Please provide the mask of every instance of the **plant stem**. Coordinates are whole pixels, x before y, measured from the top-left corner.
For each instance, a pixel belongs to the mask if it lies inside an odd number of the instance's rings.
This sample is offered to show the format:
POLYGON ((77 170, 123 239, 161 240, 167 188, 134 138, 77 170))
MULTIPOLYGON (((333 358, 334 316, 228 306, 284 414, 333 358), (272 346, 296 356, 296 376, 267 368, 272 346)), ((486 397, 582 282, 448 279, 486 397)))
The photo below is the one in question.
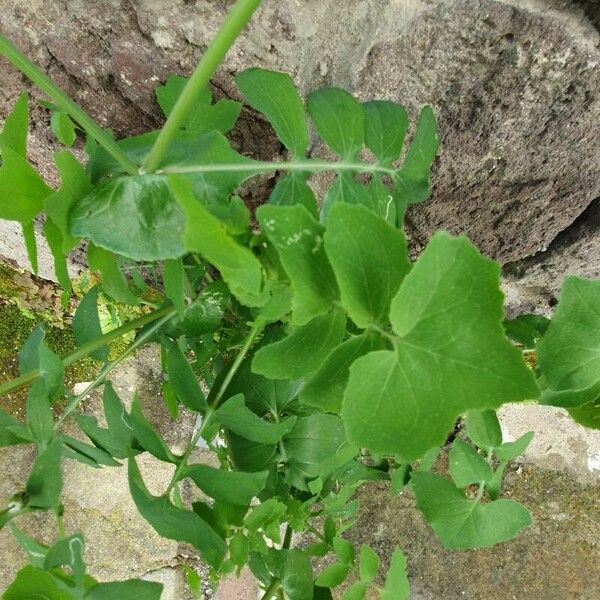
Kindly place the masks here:
POLYGON ((292 541, 293 537, 293 530, 289 523, 286 526, 286 528, 282 545, 282 549, 289 549, 291 546, 292 541))
POLYGON ((347 171, 369 173, 379 173, 392 176, 396 173, 394 169, 371 163, 352 161, 332 161, 309 159, 304 160, 282 161, 250 161, 242 163, 225 163, 167 167, 156 172, 167 174, 179 174, 225 172, 246 172, 253 174, 264 172, 283 171, 317 172, 326 171, 347 171))
POLYGON ((261 600, 271 600, 281 587, 279 580, 273 579, 261 597, 261 600))
MULTIPOLYGON (((95 350, 131 331, 141 327, 164 316, 172 316, 177 312, 173 306, 169 305, 130 321, 87 343, 82 345, 62 360, 64 368, 88 355, 95 350)), ((0 396, 12 391, 22 388, 32 382, 40 376, 39 370, 35 370, 24 374, 0 385, 0 396)))
POLYGON ((147 341, 167 322, 174 316, 175 310, 163 317, 134 341, 129 347, 114 360, 106 363, 94 381, 82 392, 70 400, 61 416, 56 422, 54 428, 55 432, 59 431, 60 427, 64 422, 77 407, 82 400, 98 386, 103 383, 108 374, 121 362, 147 341))
POLYGON ((143 166, 144 172, 155 172, 170 145, 179 132, 185 120, 201 92, 207 85, 225 56, 260 4, 262 0, 237 0, 222 24, 218 32, 209 45, 174 106, 166 122, 156 140, 151 150, 144 160, 143 166))
POLYGON ((209 405, 202 418, 202 424, 193 436, 191 441, 188 445, 175 471, 164 495, 168 497, 174 488, 186 466, 190 456, 203 434, 211 423, 212 418, 230 383, 233 377, 239 368, 247 353, 257 336, 264 326, 263 322, 255 322, 252 326, 242 346, 221 385, 211 405, 209 405))
POLYGON ((102 128, 78 105, 50 79, 6 37, 0 34, 0 54, 4 55, 10 62, 26 76, 62 110, 66 113, 92 137, 130 174, 138 174, 138 166, 128 158, 108 132, 102 128))

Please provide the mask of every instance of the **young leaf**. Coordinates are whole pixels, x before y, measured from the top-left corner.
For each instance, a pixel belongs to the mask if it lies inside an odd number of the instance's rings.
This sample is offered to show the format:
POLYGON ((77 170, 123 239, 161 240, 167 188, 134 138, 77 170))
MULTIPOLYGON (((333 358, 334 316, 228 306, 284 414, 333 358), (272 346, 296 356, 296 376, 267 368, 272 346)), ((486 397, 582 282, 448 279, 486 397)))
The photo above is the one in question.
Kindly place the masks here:
POLYGON ((438 475, 417 472, 412 477, 413 487, 417 500, 417 505, 444 546, 449 549, 486 548, 514 538, 518 532, 531 524, 531 516, 523 506, 512 500, 498 500, 485 504, 467 499, 462 492, 449 481, 438 475))
POLYGON ((429 198, 429 172, 437 153, 440 141, 434 113, 430 106, 424 106, 419 115, 416 130, 402 167, 395 176, 395 185, 400 205, 399 210, 407 204, 421 203, 429 198))
POLYGON ((140 446, 157 458, 162 461, 177 464, 180 458, 173 454, 160 435, 155 430, 143 414, 139 397, 136 392, 132 403, 130 417, 136 438, 140 446))
POLYGON ((256 213, 263 232, 276 249, 284 269, 290 280, 294 291, 293 306, 293 317, 296 324, 303 325, 314 317, 329 311, 338 292, 334 277, 323 247, 324 228, 318 224, 305 207, 300 205, 288 206, 272 206, 266 205, 259 208, 256 213))
POLYGON ((44 568, 45 557, 49 547, 28 536, 11 523, 10 526, 11 532, 27 555, 29 562, 35 567, 42 569, 44 568))
POLYGON ((369 583, 365 581, 358 581, 353 584, 343 595, 342 600, 364 600, 368 589, 369 583))
POLYGON ((316 578, 315 583, 318 586, 331 588, 336 587, 342 583, 346 578, 351 567, 347 564, 338 562, 335 562, 323 570, 320 575, 316 578))
POLYGON ((204 258, 218 269, 234 295, 244 304, 255 306, 261 304, 262 270, 261 263, 247 247, 242 246, 228 233, 225 225, 210 213, 193 195, 189 182, 179 177, 172 177, 170 181, 174 195, 182 207, 187 218, 187 224, 184 235, 184 241, 187 249, 202 254, 204 258))
POLYGON ((149 261, 179 257, 186 252, 181 240, 185 222, 185 218, 178 204, 172 197, 168 181, 164 176, 153 175, 113 178, 101 183, 89 194, 74 205, 70 214, 70 233, 75 236, 88 238, 96 245, 134 260, 149 261))
POLYGON ((318 133, 326 144, 344 159, 353 159, 363 147, 365 138, 365 116, 363 108, 348 92, 339 88, 326 88, 311 93, 308 97, 307 104, 307 109, 314 123, 318 133))
POLYGON ((550 319, 537 314, 521 315, 511 320, 504 320, 504 327, 508 337, 528 349, 535 349, 538 339, 541 339, 547 330, 550 323, 550 319))
POLYGON ((339 537, 333 537, 331 541, 333 545, 336 556, 338 557, 340 561, 351 566, 354 562, 355 558, 355 552, 354 548, 351 543, 343 538, 339 537))
POLYGON ((3 594, 3 600, 23 600, 27 599, 60 600, 75 600, 72 595, 58 587, 58 580, 48 572, 34 566, 28 565, 18 572, 16 578, 3 594))
POLYGON ((63 482, 61 466, 62 443, 60 439, 56 439, 39 453, 34 462, 27 483, 26 488, 30 498, 28 505, 34 509, 44 509, 51 508, 57 505, 59 501, 63 482))
POLYGON ((398 159, 402 149, 408 125, 408 116, 405 108, 391 101, 373 101, 362 104, 365 112, 365 138, 366 144, 382 165, 389 166, 398 159))
POLYGON ((213 529, 200 517, 196 513, 175 507, 166 496, 155 497, 150 494, 144 483, 134 458, 130 458, 128 471, 130 491, 133 499, 140 513, 157 532, 163 537, 181 542, 188 542, 201 552, 205 560, 214 568, 218 568, 224 557, 227 549, 225 543, 213 529))
POLYGON ((261 529, 265 530, 271 523, 275 522, 278 527, 281 517, 287 512, 287 506, 275 498, 271 498, 253 508, 251 512, 246 517, 244 523, 250 533, 254 533, 261 529))
POLYGON ((311 376, 301 390, 299 398, 302 403, 319 409, 324 412, 340 413, 344 391, 348 381, 350 367, 355 360, 374 350, 380 350, 386 347, 385 340, 378 334, 367 331, 361 335, 354 336, 335 347, 323 362, 319 369, 311 376))
POLYGON ((587 280, 575 277, 567 277, 563 284, 558 306, 546 333, 538 345, 538 366, 548 385, 542 396, 543 403, 571 408, 595 401, 600 395, 600 280, 587 280))
POLYGON ((492 501, 496 500, 501 496, 503 478, 506 467, 508 463, 503 461, 498 467, 494 473, 491 479, 485 483, 485 488, 489 496, 492 501))
POLYGON ((362 544, 360 549, 359 568, 360 579, 363 581, 372 582, 376 575, 379 569, 379 557, 368 545, 362 544))
POLYGON ((315 371, 327 357, 331 350, 341 342, 345 331, 346 321, 345 315, 337 308, 324 315, 315 317, 306 324, 296 328, 286 337, 281 340, 260 348, 256 353, 252 362, 252 369, 254 373, 260 374, 272 379, 299 379, 315 371))
POLYGON ((362 329, 376 324, 386 325, 391 302, 401 283, 411 267, 407 251, 406 241, 402 232, 375 215, 363 206, 338 203, 331 208, 327 227, 324 237, 325 250, 334 271, 336 280, 340 289, 342 303, 352 320, 362 329))
POLYGON ((179 318, 183 320, 186 306, 185 301, 184 282, 185 276, 183 263, 181 258, 169 259, 165 260, 163 270, 163 282, 166 296, 171 300, 177 309, 179 318))
POLYGON ((460 488, 463 488, 476 483, 487 482, 492 478, 493 474, 492 468, 486 459, 482 456, 471 446, 460 439, 456 438, 452 445, 449 455, 449 472, 456 486, 460 488))
POLYGON ((385 586, 380 592, 381 595, 380 600, 406 600, 410 592, 410 588, 406 570, 406 557, 399 548, 395 548, 392 557, 389 570, 385 582, 385 586))
POLYGON ((54 192, 44 181, 40 175, 34 170, 22 156, 10 148, 6 147, 2 149, 2 165, 0 169, 0 219, 19 221, 24 224, 30 224, 36 215, 43 210, 44 199, 54 192))
POLYGON ((401 286, 393 301, 390 314, 393 328, 397 336, 396 350, 371 352, 353 362, 341 412, 350 442, 383 454, 395 454, 405 463, 422 456, 429 448, 441 445, 457 417, 467 410, 498 407, 501 403, 536 398, 539 391, 519 352, 504 336, 502 328, 502 296, 499 290, 499 268, 495 263, 482 257, 465 238, 454 238, 445 233, 437 233, 401 286))
POLYGON ((215 500, 238 505, 247 505, 265 488, 268 472, 247 473, 238 471, 229 471, 222 469, 218 469, 202 464, 188 465, 183 471, 180 479, 191 478, 202 491, 215 500))
POLYGON ((296 416, 289 417, 277 423, 263 420, 247 408, 242 394, 237 394, 220 406, 214 414, 215 418, 220 422, 222 426, 247 439, 262 444, 275 444, 291 431, 296 423, 296 416))
MULTIPOLYGON (((93 287, 84 297, 81 301, 74 315, 72 324, 73 332, 76 342, 80 346, 101 336, 102 332, 98 310, 98 287, 93 287)), ((103 346, 90 353, 91 357, 102 362, 106 361, 108 357, 108 346, 103 346)))
POLYGON ((173 342, 164 341, 163 344, 166 348, 166 352, 167 372, 169 376, 169 383, 174 392, 181 403, 192 410, 203 413, 206 409, 206 400, 197 378, 187 359, 177 344, 173 342))
POLYGON ((68 114, 61 111, 53 111, 51 118, 51 129, 60 143, 67 146, 73 146, 77 138, 76 128, 74 123, 68 114))
POLYGON ((80 589, 83 584, 85 573, 85 564, 83 559, 83 555, 85 546, 83 536, 79 533, 60 540, 47 550, 46 556, 44 562, 44 567, 47 571, 60 566, 66 566, 70 568, 76 583, 80 589))
POLYGON ((467 434, 471 440, 480 448, 486 450, 502 445, 502 435, 500 423, 496 414, 495 410, 487 409, 485 410, 473 410, 468 412, 466 416, 466 426, 467 434))
POLYGON ((275 130, 278 137, 289 150, 297 157, 303 157, 308 147, 309 137, 302 100, 299 95, 290 76, 283 73, 254 68, 243 71, 236 76, 236 83, 251 106, 256 110, 264 114, 275 130))
POLYGON ((162 596, 163 585, 159 583, 136 579, 121 581, 116 581, 105 583, 99 583, 88 590, 84 596, 84 600, 123 600, 160 600, 162 596))
POLYGON ((126 304, 138 304, 137 300, 130 290, 126 279, 119 268, 115 255, 111 252, 95 245, 90 242, 87 249, 88 263, 90 270, 100 272, 102 279, 102 290, 111 297, 114 301, 126 304))
POLYGON ((299 204, 304 206, 315 219, 318 215, 317 203, 314 192, 306 182, 306 175, 294 171, 289 173, 284 177, 278 180, 269 197, 269 203, 276 205, 292 205, 299 204))
POLYGON ((499 446, 494 448, 494 453, 500 460, 504 460, 506 461, 511 460, 522 454, 530 444, 534 436, 534 432, 528 432, 513 442, 508 442, 504 443, 499 446))
POLYGON ((19 96, 19 97, 4 122, 4 126, 0 136, 0 153, 7 147, 23 158, 27 157, 27 139, 29 120, 29 107, 28 109, 29 97, 26 91, 19 96))

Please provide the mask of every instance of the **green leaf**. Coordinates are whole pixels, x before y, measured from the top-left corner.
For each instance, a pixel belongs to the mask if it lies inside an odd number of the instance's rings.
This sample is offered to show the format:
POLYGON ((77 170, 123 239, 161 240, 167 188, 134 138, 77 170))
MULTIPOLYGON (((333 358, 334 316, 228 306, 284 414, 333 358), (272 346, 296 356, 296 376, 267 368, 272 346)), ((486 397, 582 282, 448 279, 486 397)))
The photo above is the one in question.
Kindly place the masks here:
POLYGON ((270 422, 260 418, 247 408, 242 394, 237 394, 220 406, 214 414, 215 418, 220 422, 222 426, 247 439, 262 444, 275 444, 293 429, 296 422, 296 417, 289 417, 279 422, 270 422))
POLYGON ((298 204, 302 205, 308 210, 310 214, 316 218, 318 214, 317 203, 314 192, 306 182, 306 175, 293 171, 282 178, 277 182, 269 197, 269 203, 276 205, 294 205, 298 204))
POLYGON ((363 147, 365 138, 365 114, 362 106, 349 93, 342 89, 332 87, 312 92, 307 98, 307 109, 320 136, 326 144, 344 159, 354 158, 363 147))
POLYGON ((355 360, 374 350, 380 350, 386 347, 385 340, 380 335, 366 330, 362 335, 352 337, 333 349, 316 372, 311 376, 301 390, 299 398, 303 404, 316 407, 325 412, 340 413, 344 393, 349 377, 350 367, 355 360))
POLYGON ((59 229, 63 239, 62 244, 65 256, 77 243, 77 239, 70 234, 69 221, 69 213, 73 205, 92 191, 93 187, 83 167, 75 157, 68 150, 54 154, 54 159, 61 178, 61 185, 58 191, 48 196, 44 201, 44 208, 49 218, 59 229))
POLYGON ((103 402, 104 413, 110 433, 116 443, 125 450, 125 455, 118 458, 125 458, 127 454, 127 450, 135 445, 135 437, 134 426, 131 418, 128 414, 123 403, 116 393, 111 383, 107 381, 104 385, 103 402))
POLYGON ((521 315, 511 320, 504 320, 504 327, 508 337, 528 349, 532 349, 536 347, 537 342, 546 333, 551 320, 540 315, 530 314, 521 315))
POLYGON ((363 104, 365 115, 365 138, 366 144, 382 165, 389 166, 398 159, 402 149, 408 125, 408 116, 405 108, 391 101, 371 101, 363 104))
POLYGON ((404 278, 410 270, 411 265, 408 257, 406 241, 402 232, 375 215, 363 206, 338 203, 331 208, 324 238, 325 249, 341 292, 342 303, 352 320, 362 329, 375 324, 385 325, 391 302, 404 278))
POLYGON ((380 592, 381 595, 380 600, 405 600, 409 597, 410 589, 409 582, 406 571, 406 557, 399 548, 395 548, 393 553, 384 588, 380 592))
POLYGON ((59 284, 63 289, 68 301, 72 288, 67 263, 67 256, 64 250, 64 238, 58 226, 48 217, 43 225, 43 232, 53 257, 53 261, 54 271, 59 284))
POLYGON ((179 462, 179 457, 173 454, 163 439, 153 427, 143 414, 139 395, 135 393, 131 408, 130 417, 136 438, 140 445, 144 449, 160 460, 176 464, 179 462))
POLYGON ((504 460, 506 461, 511 460, 522 454, 530 444, 534 436, 534 432, 528 432, 513 442, 508 442, 504 443, 499 446, 494 448, 494 453, 500 460, 504 460))
POLYGON ((115 302, 138 305, 138 301, 129 288, 127 280, 119 268, 115 255, 111 252, 95 245, 89 242, 87 253, 88 259, 88 263, 90 270, 100 272, 102 279, 102 290, 112 298, 115 302))
POLYGON ((82 442, 70 436, 63 436, 63 440, 67 448, 66 457, 73 458, 91 466, 98 467, 102 465, 107 466, 122 466, 119 462, 115 461, 109 453, 102 449, 82 442), (73 452, 70 455, 69 451, 73 452))
POLYGON ((260 348, 255 354, 252 363, 252 371, 272 379, 299 379, 317 370, 333 348, 340 343, 344 335, 346 323, 345 315, 337 308, 327 314, 315 317, 306 324, 296 328, 286 337, 281 340, 260 348))
POLYGON ((315 585, 313 592, 312 600, 333 600, 333 596, 331 590, 327 588, 315 585))
POLYGON ((397 222, 397 211, 393 194, 387 186, 383 182, 380 176, 374 173, 367 188, 367 191, 370 198, 369 202, 365 203, 373 212, 395 227, 397 222))
POLYGON ((290 280, 294 291, 293 306, 293 317, 295 322, 300 325, 304 324, 314 317, 329 311, 338 292, 334 277, 323 247, 324 228, 317 222, 305 207, 300 205, 288 206, 273 206, 267 205, 259 207, 256 214, 262 230, 277 251, 283 267, 290 280))
POLYGON ((180 479, 191 478, 202 491, 215 500, 240 505, 247 505, 264 489, 268 475, 268 471, 249 473, 214 468, 204 464, 195 464, 186 466, 180 479))
POLYGON ((5 120, 3 129, 0 135, 0 152, 7 148, 13 151, 24 159, 27 155, 27 140, 29 120, 29 97, 27 92, 23 92, 19 97, 5 120))
POLYGON ((83 555, 85 546, 82 534, 78 533, 61 539, 48 549, 46 555, 44 562, 44 569, 49 570, 55 567, 66 566, 70 568, 78 587, 83 585, 86 567, 83 559, 83 555))
POLYGON ((498 467, 494 473, 492 478, 485 483, 485 488, 491 500, 497 500, 501 494, 503 478, 506 467, 508 463, 503 461, 498 467))
POLYGON ((76 600, 71 594, 58 588, 58 580, 48 572, 30 565, 28 565, 18 572, 15 580, 6 590, 2 596, 3 600, 76 600))
POLYGON ((354 562, 355 558, 355 552, 354 548, 351 543, 343 538, 339 537, 333 537, 332 542, 336 556, 340 559, 340 561, 351 566, 354 562))
POLYGON ((485 504, 467 499, 461 491, 441 476, 417 472, 412 477, 413 487, 417 500, 417 505, 444 546, 449 549, 486 548, 514 538, 521 530, 531 524, 531 516, 523 506, 512 500, 498 500, 485 504))
MULTIPOLYGON (((235 101, 223 99, 212 105, 212 93, 207 86, 197 98, 195 108, 186 119, 183 126, 184 131, 190 135, 197 135, 216 130, 224 134, 231 130, 235 125, 242 107, 241 103, 235 101)), ((165 116, 169 116, 177 100, 187 83, 189 78, 172 75, 167 79, 166 84, 155 89, 157 100, 165 116)))
POLYGON ((10 526, 11 532, 27 555, 28 560, 33 566, 41 569, 44 568, 45 557, 48 550, 48 546, 41 544, 34 539, 28 536, 11 523, 10 526))
POLYGON ((394 496, 399 494, 405 487, 409 483, 412 470, 410 463, 403 463, 392 471, 390 475, 391 492, 394 496))
POLYGON ((185 301, 184 282, 185 276, 183 262, 181 258, 169 259, 165 260, 163 270, 163 282, 166 296, 172 301, 177 310, 180 319, 184 318, 186 306, 185 301))
POLYGON ((600 429, 600 395, 597 400, 588 403, 578 407, 568 409, 568 411, 573 420, 583 426, 593 429, 600 429))
POLYGON ((397 202, 399 202, 398 211, 403 213, 406 204, 421 203, 428 199, 430 193, 429 188, 429 172, 437 153, 440 141, 434 113, 430 106, 424 106, 419 115, 416 130, 402 166, 395 176, 395 185, 398 196, 397 202))
MULTIPOLYGON (((98 287, 93 287, 84 297, 81 301, 74 315, 72 325, 74 337, 78 345, 81 346, 101 336, 102 332, 98 310, 98 287)), ((90 353, 91 357, 102 362, 106 361, 108 357, 108 346, 103 346, 90 353)))
POLYGON ((205 560, 214 568, 218 568, 226 552, 226 545, 219 535, 200 517, 196 513, 175 507, 166 496, 153 497, 146 488, 134 458, 129 461, 129 484, 132 497, 140 513, 157 532, 163 537, 181 542, 186 542, 191 544, 202 553, 205 560))
POLYGON ((162 596, 163 585, 159 583, 135 579, 102 583, 93 586, 85 595, 83 600, 160 600, 162 596))
POLYGON ((351 567, 347 564, 335 562, 324 569, 316 579, 314 583, 318 586, 331 588, 336 587, 342 583, 346 578, 351 567))
POLYGON ((27 425, 36 442, 43 444, 49 443, 53 437, 54 431, 54 419, 53 412, 51 408, 46 383, 41 379, 36 379, 32 385, 29 391, 27 399, 27 425))
POLYGON ((359 568, 360 579, 363 581, 372 582, 375 577, 379 569, 379 557, 368 545, 362 544, 360 549, 359 568))
POLYGON ((353 584, 343 595, 342 600, 363 600, 365 599, 369 584, 368 582, 358 581, 353 584))
POLYGON ((215 281, 204 287, 201 294, 186 308, 183 320, 176 321, 170 324, 169 335, 176 337, 183 335, 187 336, 188 338, 201 336, 207 333, 211 333, 216 330, 220 326, 227 304, 229 294, 227 288, 222 281, 215 281))
POLYGON ((279 524, 281 517, 287 512, 287 506, 276 498, 270 498, 252 509, 252 510, 245 519, 244 524, 251 533, 257 532, 258 530, 267 528, 271 523, 275 522, 279 524))
POLYGON ((499 407, 502 403, 536 398, 539 393, 532 376, 522 359, 521 352, 509 343, 502 330, 502 295, 499 290, 499 266, 481 255, 465 238, 454 238, 445 233, 437 233, 401 286, 392 303, 390 316, 397 339, 395 351, 376 351, 356 360, 350 368, 350 376, 343 403, 342 414, 349 440, 359 447, 367 447, 376 453, 397 455, 403 463, 421 457, 428 449, 441 445, 458 416, 468 410, 499 407))
POLYGON ((353 175, 343 171, 337 174, 337 177, 326 193, 323 199, 321 207, 321 221, 326 222, 328 218, 331 207, 338 203, 343 203, 359 205, 365 205, 376 213, 379 205, 374 202, 372 195, 365 186, 353 179, 353 175))
POLYGON ((59 501, 63 482, 61 466, 62 443, 60 439, 56 439, 39 453, 34 461, 26 486, 27 492, 30 496, 28 505, 32 508, 37 509, 44 509, 51 508, 57 505, 59 501))
POLYGON ((51 129, 60 143, 67 146, 73 146, 77 138, 75 123, 72 120, 68 114, 60 111, 53 111, 51 118, 51 129))
POLYGON ((255 306, 261 304, 262 270, 261 263, 248 248, 241 245, 228 233, 225 225, 210 213, 194 196, 188 181, 173 176, 170 181, 175 196, 182 207, 187 218, 187 223, 184 236, 185 245, 189 251, 200 253, 204 258, 218 269, 233 294, 244 304, 255 306))
POLYGON ((45 384, 47 393, 52 399, 60 393, 63 389, 63 381, 62 383, 64 369, 63 364, 59 357, 50 350, 45 342, 45 332, 42 326, 37 326, 32 332, 19 352, 19 370, 22 375, 35 371, 39 371, 39 377, 45 384))
POLYGON ((296 549, 290 550, 272 550, 268 558, 273 573, 279 581, 287 599, 292 600, 306 600, 312 598, 313 588, 313 572, 309 557, 302 550, 296 549))
POLYGON ((167 372, 169 376, 169 383, 176 395, 179 401, 185 406, 195 411, 204 413, 206 409, 206 399, 198 381, 197 377, 187 359, 177 344, 172 342, 162 342, 166 349, 167 372))
POLYGON ((479 447, 485 450, 502 445, 502 435, 500 423, 497 417, 495 410, 488 409, 486 410, 473 410, 468 412, 466 416, 466 426, 467 434, 472 441, 479 447))
POLYGON ((12 220, 27 224, 31 223, 36 215, 42 211, 45 198, 53 193, 52 189, 47 185, 39 174, 28 163, 25 158, 10 148, 6 147, 2 149, 2 165, 0 169, 0 219, 12 220))
POLYGON ((27 254, 31 267, 32 272, 36 275, 38 274, 38 258, 37 243, 34 226, 33 222, 21 223, 23 238, 27 254))
POLYGON ((186 253, 181 238, 185 223, 185 218, 177 202, 173 199, 167 179, 163 176, 148 175, 130 176, 110 179, 100 184, 89 194, 74 205, 70 214, 70 231, 72 235, 90 239, 95 245, 138 261, 150 261, 169 258, 176 258, 186 253))
POLYGON ((542 396, 543 403, 571 408, 595 401, 600 395, 600 280, 587 280, 575 277, 567 277, 564 281, 558 305, 547 331, 538 345, 538 366, 548 385, 542 396))
POLYGON ((452 478, 457 487, 463 488, 476 483, 487 482, 492 478, 493 474, 492 468, 486 459, 482 456, 471 446, 457 437, 452 445, 449 454, 449 471, 452 478))
MULTIPOLYGON (((315 413, 308 416, 299 418, 291 432, 284 437, 283 444, 287 458, 287 480, 295 487, 301 490, 308 491, 308 481, 318 476, 326 477, 340 465, 336 464, 336 453, 345 446, 346 438, 343 425, 339 416, 319 413, 315 413)), ((355 454, 355 448, 352 453, 355 454)))
POLYGON ((243 71, 236 76, 236 82, 249 104, 256 110, 264 114, 273 127, 279 139, 295 156, 300 157, 304 156, 309 142, 309 137, 302 100, 290 76, 284 73, 255 68, 243 71))
POLYGON ((0 448, 27 443, 34 441, 29 430, 16 419, 4 411, 0 409, 0 448))

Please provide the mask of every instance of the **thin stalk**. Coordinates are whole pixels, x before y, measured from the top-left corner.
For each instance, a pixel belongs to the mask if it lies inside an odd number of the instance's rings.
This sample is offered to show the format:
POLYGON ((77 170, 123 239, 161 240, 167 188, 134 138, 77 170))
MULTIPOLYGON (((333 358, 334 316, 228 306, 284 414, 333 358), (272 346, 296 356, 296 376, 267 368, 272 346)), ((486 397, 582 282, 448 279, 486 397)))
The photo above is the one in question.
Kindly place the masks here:
POLYGON ((261 600, 271 600, 278 592, 282 584, 277 579, 273 579, 261 597, 261 600))
POLYGON ((293 537, 293 530, 289 523, 286 526, 286 528, 282 545, 282 549, 289 549, 291 546, 292 541, 293 537))
POLYGON ((115 359, 105 364, 96 379, 85 388, 81 393, 70 400, 62 414, 55 424, 54 431, 58 432, 61 426, 77 407, 81 401, 97 387, 104 382, 105 379, 112 370, 126 358, 132 354, 135 350, 145 343, 168 321, 174 316, 175 312, 172 314, 167 314, 141 335, 123 352, 115 359))
POLYGON ((143 167, 144 172, 155 172, 169 147, 180 130, 200 94, 207 85, 229 50, 246 25, 260 4, 262 0, 237 0, 208 47, 178 99, 151 150, 144 160, 143 167))
MULTIPOLYGON (((78 348, 72 353, 62 359, 63 366, 66 367, 79 360, 85 357, 95 350, 131 331, 141 327, 164 316, 173 316, 177 310, 172 306, 166 306, 162 308, 130 321, 83 345, 78 348)), ((31 383, 40 376, 40 370, 35 370, 24 374, 0 385, 0 396, 23 387, 31 383)))
POLYGON ((212 418, 222 399, 231 381, 241 364, 255 339, 264 326, 263 322, 258 322, 253 324, 242 346, 221 385, 211 405, 208 406, 206 411, 203 416, 201 425, 192 438, 185 451, 178 465, 164 494, 167 498, 174 488, 186 466, 191 455, 199 440, 212 422, 212 418))
POLYGON ((243 163, 225 163, 167 167, 156 172, 162 174, 183 174, 225 172, 247 172, 252 174, 265 172, 282 171, 316 172, 329 171, 347 171, 369 173, 379 173, 392 176, 397 172, 393 169, 376 164, 362 162, 330 161, 306 159, 305 160, 283 161, 255 161, 243 163))
POLYGON ((27 77, 61 109, 65 112, 93 138, 130 174, 138 174, 138 166, 128 158, 108 132, 102 128, 77 104, 48 77, 6 37, 0 34, 0 54, 4 55, 9 61, 27 77))

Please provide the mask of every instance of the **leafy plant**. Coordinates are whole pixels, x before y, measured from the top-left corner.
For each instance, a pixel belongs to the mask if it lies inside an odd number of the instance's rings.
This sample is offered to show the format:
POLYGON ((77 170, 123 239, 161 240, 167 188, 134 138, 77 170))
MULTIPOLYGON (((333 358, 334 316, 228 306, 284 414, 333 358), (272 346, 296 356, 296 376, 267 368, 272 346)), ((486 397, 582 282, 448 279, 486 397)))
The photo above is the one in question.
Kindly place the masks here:
MULTIPOLYGON (((391 101, 358 102, 347 92, 333 87, 311 93, 304 104, 288 75, 254 68, 240 73, 235 81, 248 103, 268 120, 290 154, 287 161, 258 162, 233 151, 226 137, 239 115, 241 104, 225 99, 214 104, 207 83, 260 0, 238 0, 190 79, 173 77, 157 90, 157 100, 168 119, 161 130, 117 141, 78 107, 6 39, 0 36, 0 51, 49 96, 53 132, 67 148, 84 134, 90 161, 83 167, 68 149, 54 156, 62 185, 51 190, 27 161, 28 98, 22 95, 6 120, 0 139, 0 217, 21 222, 33 270, 37 264, 33 219, 45 213, 44 233, 54 256, 57 274, 67 294, 70 287, 65 257, 85 239, 90 267, 102 280, 81 302, 72 324, 79 349, 62 359, 47 349, 42 328, 35 330, 19 353, 20 378, 0 384, 0 394, 29 385, 25 423, 0 410, 0 446, 34 444, 38 451, 28 479, 0 511, 0 526, 9 526, 31 561, 2 596, 8 600, 42 596, 55 599, 161 598, 161 585, 138 580, 98 584, 85 570, 83 534, 65 532, 62 522, 62 460, 77 460, 93 467, 118 468, 127 462, 131 495, 141 515, 164 537, 191 544, 211 568, 213 580, 249 565, 263 589, 263 600, 331 598, 331 590, 351 578, 344 599, 356 600, 379 586, 380 560, 366 544, 357 551, 342 535, 355 521, 359 506, 353 494, 365 481, 388 480, 394 494, 409 485, 425 518, 446 548, 479 548, 510 540, 532 521, 525 507, 500 497, 506 463, 524 451, 532 435, 504 443, 495 410, 504 403, 535 400, 566 407, 578 422, 598 428, 600 411, 600 282, 568 278, 553 321, 530 315, 504 323, 499 265, 481 255, 466 238, 438 232, 415 262, 409 258, 402 226, 406 207, 428 199, 430 168, 440 143, 432 109, 422 108, 403 161, 401 157, 408 126, 407 111, 391 101), (163 397, 173 418, 181 405, 201 415, 201 422, 183 455, 175 454, 145 417, 138 397, 126 407, 109 382, 110 373, 120 362, 148 343, 160 343, 164 374, 163 397), (267 170, 281 173, 268 201, 252 216, 236 192, 244 181, 267 170), (58 524, 57 541, 49 548, 18 530, 19 516, 36 511, 55 512, 58 524), (144 451, 175 467, 164 493, 154 497, 144 482, 135 458, 144 451), (95 380, 77 396, 63 386, 64 367, 89 354, 103 365, 95 380), (98 315, 99 293, 109 302, 145 306, 140 317, 106 330, 98 315), (80 410, 81 399, 102 386, 106 427, 80 410), (460 417, 467 423, 449 449, 449 479, 434 467, 438 453, 460 417), (339 157, 331 162, 306 157, 311 134, 304 110, 309 114, 319 140, 339 157), (141 267, 161 273, 164 295, 158 304, 146 300, 141 267), (190 463, 191 453, 202 439, 216 453, 220 467, 190 463), (320 171, 333 171, 336 179, 318 202, 307 180, 320 171), (134 340, 118 357, 108 358, 107 343, 135 331, 134 340), (207 498, 190 504, 182 499, 181 482, 191 479, 207 498), (315 542, 295 549, 293 532, 305 532, 315 542), (315 573, 315 557, 333 556, 333 562, 315 573), (67 419, 81 430, 77 439, 63 432, 67 419)), ((406 557, 396 548, 380 594, 384 600, 407 598, 406 557)), ((189 585, 198 590, 198 576, 187 570, 189 585)))

